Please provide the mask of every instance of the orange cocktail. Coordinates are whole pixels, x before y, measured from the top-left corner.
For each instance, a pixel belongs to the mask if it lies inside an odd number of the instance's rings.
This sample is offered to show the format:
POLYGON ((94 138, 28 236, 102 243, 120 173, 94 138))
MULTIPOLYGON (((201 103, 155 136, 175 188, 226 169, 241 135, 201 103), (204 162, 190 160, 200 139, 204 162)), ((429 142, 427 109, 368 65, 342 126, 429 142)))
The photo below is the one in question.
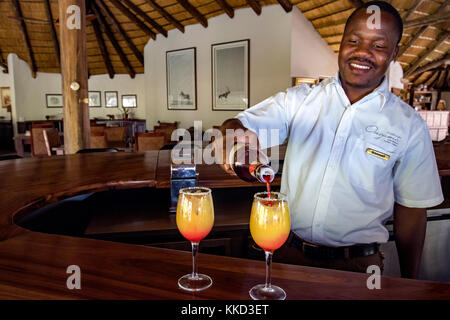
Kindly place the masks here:
POLYGON ((192 273, 185 275, 178 280, 179 287, 188 291, 200 291, 209 288, 212 284, 212 279, 206 275, 197 273, 196 266, 196 255, 198 251, 199 242, 208 235, 212 228, 214 223, 214 213, 213 202, 211 193, 211 189, 203 187, 191 187, 180 189, 177 207, 176 220, 177 226, 181 234, 187 239, 191 241, 192 249, 193 266, 192 273))
POLYGON ((290 217, 287 197, 283 194, 276 192, 261 192, 254 195, 250 220, 250 231, 253 238, 257 245, 264 249, 266 258, 266 280, 265 284, 260 284, 253 287, 249 292, 252 299, 259 300, 266 300, 270 299, 277 300, 285 300, 286 294, 282 288, 271 284, 271 264, 273 251, 282 246, 289 236, 290 230, 290 217))
POLYGON ((214 223, 214 211, 211 199, 211 193, 205 194, 193 193, 187 193, 180 197, 177 208, 176 220, 177 226, 181 234, 187 239, 193 242, 198 242, 208 235, 212 228, 214 223))
POLYGON ((287 239, 290 232, 290 216, 287 202, 279 199, 269 198, 264 200, 255 198, 255 201, 253 202, 250 220, 250 232, 256 244, 266 251, 270 251, 272 252, 282 246, 287 239))

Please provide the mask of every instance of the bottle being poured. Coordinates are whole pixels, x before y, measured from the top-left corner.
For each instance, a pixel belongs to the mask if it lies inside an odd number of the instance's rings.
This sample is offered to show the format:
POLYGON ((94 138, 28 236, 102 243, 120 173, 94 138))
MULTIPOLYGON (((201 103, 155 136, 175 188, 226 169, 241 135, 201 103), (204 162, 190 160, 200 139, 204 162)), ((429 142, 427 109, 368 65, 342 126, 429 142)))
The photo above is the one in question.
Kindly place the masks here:
POLYGON ((261 151, 250 148, 248 144, 244 144, 236 143, 229 154, 229 162, 236 175, 243 180, 249 182, 254 182, 258 181, 266 184, 269 199, 270 197, 270 183, 275 179, 275 172, 272 167, 268 165, 268 157, 261 151))

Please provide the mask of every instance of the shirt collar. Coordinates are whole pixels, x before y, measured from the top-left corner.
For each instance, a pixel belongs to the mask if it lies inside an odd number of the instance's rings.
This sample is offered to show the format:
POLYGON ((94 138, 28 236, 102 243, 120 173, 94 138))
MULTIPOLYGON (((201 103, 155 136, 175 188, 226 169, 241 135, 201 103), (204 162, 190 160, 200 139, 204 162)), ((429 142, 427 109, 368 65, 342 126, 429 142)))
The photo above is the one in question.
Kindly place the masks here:
MULTIPOLYGON (((387 77, 385 76, 381 84, 365 97, 361 100, 366 100, 366 98, 375 94, 376 94, 380 95, 382 100, 379 111, 381 112, 383 110, 384 106, 389 98, 390 93, 389 88, 387 77)), ((339 72, 340 71, 336 72, 334 76, 330 78, 328 78, 322 81, 322 86, 327 87, 331 84, 336 85, 334 86, 340 87, 341 92, 345 95, 345 91, 343 89, 339 76, 339 72)))

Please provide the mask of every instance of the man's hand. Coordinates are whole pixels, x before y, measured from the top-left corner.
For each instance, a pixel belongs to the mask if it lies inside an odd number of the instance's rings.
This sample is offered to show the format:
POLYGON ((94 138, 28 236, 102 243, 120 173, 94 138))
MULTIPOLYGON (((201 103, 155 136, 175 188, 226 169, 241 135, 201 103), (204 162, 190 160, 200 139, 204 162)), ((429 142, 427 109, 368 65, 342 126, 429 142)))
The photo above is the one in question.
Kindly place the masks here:
POLYGON ((394 210, 394 229, 395 241, 398 253, 402 278, 417 278, 419 273, 420 263, 424 242, 427 222, 426 209, 424 208, 408 208, 395 203, 394 210))
POLYGON ((256 149, 259 144, 257 136, 253 131, 249 130, 245 127, 242 124, 238 119, 229 119, 224 121, 220 128, 221 134, 222 132, 222 137, 214 139, 214 150, 222 150, 222 152, 215 152, 216 161, 225 172, 232 175, 236 175, 233 170, 230 163, 229 158, 229 154, 234 144, 240 143, 252 146, 256 149))

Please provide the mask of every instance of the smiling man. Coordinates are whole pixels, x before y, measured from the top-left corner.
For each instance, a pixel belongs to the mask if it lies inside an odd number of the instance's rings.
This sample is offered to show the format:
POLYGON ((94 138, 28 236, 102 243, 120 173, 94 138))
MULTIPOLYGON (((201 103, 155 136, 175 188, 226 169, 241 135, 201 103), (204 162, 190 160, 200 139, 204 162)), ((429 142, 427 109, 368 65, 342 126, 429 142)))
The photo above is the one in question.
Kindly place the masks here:
MULTIPOLYGON (((363 272, 371 265, 383 266, 383 258, 378 246, 388 241, 389 233, 385 226, 386 221, 393 217, 395 238, 403 277, 417 277, 426 229, 426 208, 440 204, 443 199, 432 143, 426 124, 415 110, 390 92, 385 74, 390 62, 396 57, 402 33, 402 20, 395 8, 384 2, 374 0, 355 10, 347 22, 339 53, 339 71, 334 77, 324 80, 313 88, 303 85, 291 88, 268 99, 224 122, 221 129, 244 129, 248 134, 258 136, 265 130, 278 129, 280 141, 260 141, 260 147, 264 148, 288 141, 282 176, 281 191, 289 197, 292 233, 286 244, 276 252, 274 259, 282 262, 363 272), (378 9, 378 23, 369 24, 378 9)), ((225 163, 222 168, 233 175, 230 165, 225 163)), ((220 147, 221 140, 215 139, 220 147)), ((228 158, 224 151, 224 160, 228 158)))

